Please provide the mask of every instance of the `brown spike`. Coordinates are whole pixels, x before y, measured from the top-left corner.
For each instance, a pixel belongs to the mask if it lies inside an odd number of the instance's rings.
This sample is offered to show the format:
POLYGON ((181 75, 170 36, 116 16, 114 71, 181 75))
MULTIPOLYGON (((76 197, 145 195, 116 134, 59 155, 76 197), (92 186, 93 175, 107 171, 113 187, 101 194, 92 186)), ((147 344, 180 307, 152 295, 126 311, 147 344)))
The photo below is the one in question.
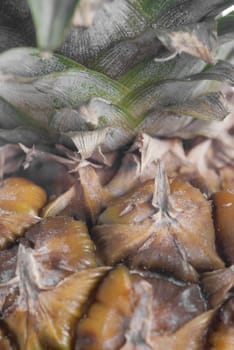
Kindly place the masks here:
POLYGON ((33 250, 20 245, 18 254, 17 273, 17 278, 15 283, 19 283, 20 292, 18 300, 14 305, 3 317, 4 321, 7 325, 10 331, 14 333, 19 343, 20 350, 24 350, 37 349, 42 350, 46 347, 51 346, 63 349, 70 349, 72 338, 72 331, 76 321, 81 317, 84 310, 84 306, 87 301, 89 295, 96 285, 99 280, 108 270, 106 267, 86 270, 74 273, 60 282, 57 286, 49 288, 44 287, 40 278, 41 270, 35 258, 33 250))
POLYGON ((155 184, 154 193, 153 197, 152 204, 155 208, 159 210, 159 213, 156 214, 156 216, 160 215, 161 219, 162 219, 168 216, 169 208, 169 204, 170 188, 168 178, 165 171, 164 165, 159 161, 158 160, 157 167, 157 171, 155 179, 155 184))

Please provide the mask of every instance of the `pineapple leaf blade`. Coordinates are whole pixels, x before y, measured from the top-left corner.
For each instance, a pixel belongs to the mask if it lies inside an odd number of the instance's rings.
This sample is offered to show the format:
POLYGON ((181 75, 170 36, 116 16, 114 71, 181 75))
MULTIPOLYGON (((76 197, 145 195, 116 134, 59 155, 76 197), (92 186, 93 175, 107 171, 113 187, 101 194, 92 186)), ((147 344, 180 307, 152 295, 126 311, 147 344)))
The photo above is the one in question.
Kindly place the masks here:
POLYGON ((36 29, 38 45, 44 50, 54 50, 60 46, 65 34, 65 30, 69 24, 77 4, 78 4, 79 0, 65 0, 67 1, 55 0, 50 1, 44 0, 28 0, 28 4, 31 10, 35 25, 36 29))

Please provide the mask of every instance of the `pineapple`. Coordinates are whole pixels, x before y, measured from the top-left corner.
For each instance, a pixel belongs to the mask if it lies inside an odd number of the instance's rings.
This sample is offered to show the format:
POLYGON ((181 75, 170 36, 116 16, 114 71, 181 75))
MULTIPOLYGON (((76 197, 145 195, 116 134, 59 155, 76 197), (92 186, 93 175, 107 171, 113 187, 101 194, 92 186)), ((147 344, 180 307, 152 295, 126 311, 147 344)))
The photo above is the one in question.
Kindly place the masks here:
POLYGON ((16 0, 1 0, 0 105, 0 311, 0 350, 230 350, 234 348, 234 254, 233 215, 234 202, 233 87, 234 77, 233 54, 234 13, 221 14, 234 3, 229 0, 186 1, 180 0, 66 0, 16 0))

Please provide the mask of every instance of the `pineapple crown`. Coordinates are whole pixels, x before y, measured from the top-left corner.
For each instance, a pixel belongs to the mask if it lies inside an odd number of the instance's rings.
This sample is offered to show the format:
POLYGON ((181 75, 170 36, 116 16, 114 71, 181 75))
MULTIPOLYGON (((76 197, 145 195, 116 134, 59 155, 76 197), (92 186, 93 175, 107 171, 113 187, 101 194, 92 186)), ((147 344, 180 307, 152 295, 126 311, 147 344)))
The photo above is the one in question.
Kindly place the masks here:
POLYGON ((3 144, 7 141, 14 143, 21 142, 28 146, 39 143, 48 145, 61 144, 77 150, 82 159, 89 158, 97 150, 102 153, 118 149, 129 143, 139 133, 145 132, 153 136, 190 138, 196 135, 215 136, 222 126, 222 121, 232 110, 230 99, 234 79, 233 58, 233 12, 223 16, 222 11, 232 5, 233 1, 227 0, 203 1, 161 0, 79 1, 75 0, 65 1, 27 0, 7 1, 3 0, 0 10, 2 20, 1 24, 2 52, 0 58, 0 139, 3 144), (33 21, 35 25, 37 41, 39 49, 24 46, 36 46, 33 21), (21 28, 21 35, 17 28, 21 28))

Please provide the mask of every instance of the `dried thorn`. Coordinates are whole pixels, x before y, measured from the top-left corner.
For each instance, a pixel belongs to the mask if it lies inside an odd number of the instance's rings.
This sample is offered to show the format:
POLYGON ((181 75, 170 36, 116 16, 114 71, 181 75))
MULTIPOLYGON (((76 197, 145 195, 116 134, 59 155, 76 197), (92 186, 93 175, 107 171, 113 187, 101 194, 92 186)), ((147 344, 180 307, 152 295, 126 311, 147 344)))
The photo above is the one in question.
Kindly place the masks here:
POLYGON ((168 56, 160 58, 155 57, 157 58, 154 58, 155 63, 156 62, 165 62, 169 61, 173 59, 177 56, 178 52, 174 51, 176 52, 174 52, 168 56))

